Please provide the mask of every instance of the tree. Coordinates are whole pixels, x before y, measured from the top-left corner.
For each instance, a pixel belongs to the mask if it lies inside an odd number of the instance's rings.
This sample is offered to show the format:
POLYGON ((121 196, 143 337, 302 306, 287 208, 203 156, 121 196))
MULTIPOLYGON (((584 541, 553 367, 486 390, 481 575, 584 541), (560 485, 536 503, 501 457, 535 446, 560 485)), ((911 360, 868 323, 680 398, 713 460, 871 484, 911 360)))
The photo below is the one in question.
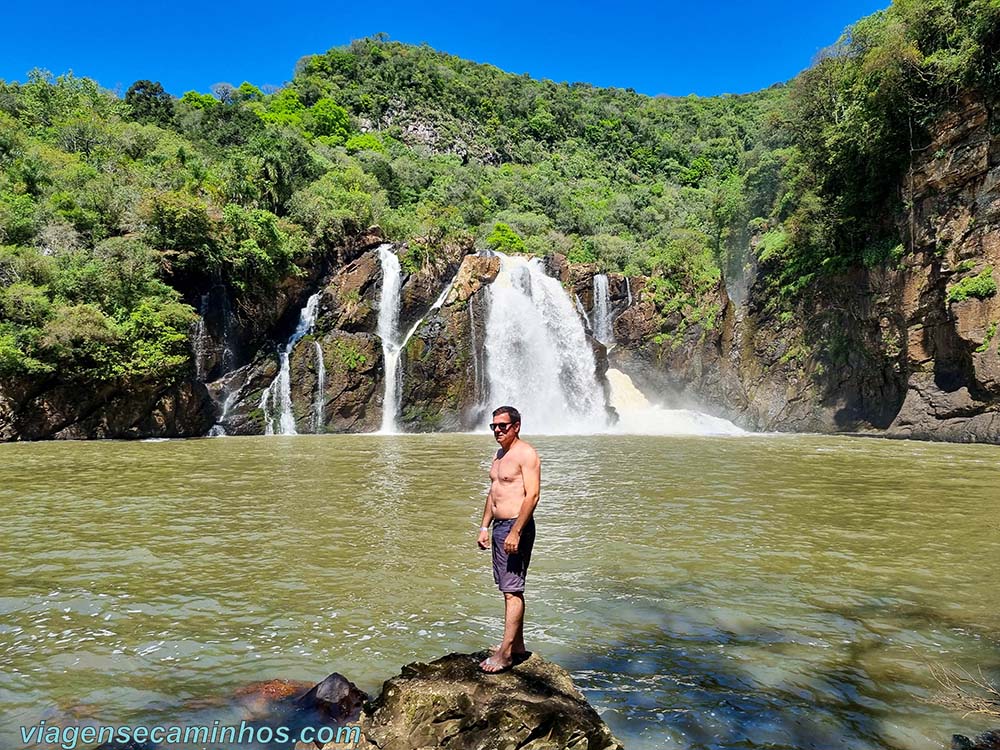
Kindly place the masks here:
POLYGON ((344 143, 350 131, 350 120, 348 112, 329 98, 320 98, 308 111, 308 124, 314 135, 327 137, 332 145, 337 145, 344 143))
POLYGON ((174 113, 174 102, 172 97, 165 91, 160 83, 143 79, 135 82, 130 86, 125 96, 125 103, 133 119, 140 122, 156 124, 165 126, 171 123, 174 113))
POLYGON ((507 224, 498 221, 491 233, 486 239, 486 243, 491 249, 509 254, 526 252, 526 247, 523 239, 507 224))

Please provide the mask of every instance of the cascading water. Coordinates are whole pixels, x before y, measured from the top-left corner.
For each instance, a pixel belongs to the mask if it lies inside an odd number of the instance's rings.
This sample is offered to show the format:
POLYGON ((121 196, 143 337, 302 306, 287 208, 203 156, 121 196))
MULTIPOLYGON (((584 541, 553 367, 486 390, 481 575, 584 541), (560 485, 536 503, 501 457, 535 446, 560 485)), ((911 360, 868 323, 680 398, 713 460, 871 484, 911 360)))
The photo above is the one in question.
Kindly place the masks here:
POLYGON ((296 343, 313 329, 317 315, 320 291, 310 296, 301 313, 296 328, 279 354, 280 368, 279 373, 262 395, 260 408, 264 415, 266 436, 275 434, 275 418, 270 408, 272 404, 278 407, 277 419, 278 435, 293 435, 297 433, 292 407, 290 369, 290 355, 296 343))
POLYGON ((313 414, 314 414, 313 423, 314 431, 317 435, 323 431, 324 423, 324 418, 326 377, 325 364, 322 346, 319 341, 314 341, 314 353, 316 365, 316 376, 317 380, 316 391, 313 414))
MULTIPOLYGON (((204 328, 207 334, 207 322, 206 317, 214 297, 221 309, 222 327, 220 375, 225 376, 235 369, 237 361, 237 345, 233 321, 233 316, 227 288, 224 284, 219 283, 208 293, 202 297, 201 319, 199 329, 204 328)), ((238 392, 230 390, 230 381, 224 378, 222 386, 216 397, 222 399, 221 413, 209 432, 208 436, 226 436, 225 426, 230 409, 237 402, 238 392)), ((203 361, 199 361, 198 366, 200 374, 199 379, 211 376, 211 370, 205 369, 203 361)))
POLYGON ((526 416, 526 430, 536 434, 592 433, 604 431, 608 425, 603 392, 595 373, 595 361, 582 323, 570 298, 557 280, 546 275, 540 259, 498 255, 502 259, 499 274, 490 286, 485 345, 490 404, 513 404, 526 416))
POLYGON ((625 276, 625 281, 627 297, 627 301, 626 306, 629 307, 632 305, 633 299, 630 284, 630 280, 628 276, 625 276))
POLYGON ((199 315, 193 340, 196 375, 196 380, 201 381, 205 380, 207 372, 205 361, 208 355, 207 351, 212 342, 206 319, 209 309, 210 293, 204 293, 200 298, 199 315))
POLYGON ((593 289, 594 305, 592 313, 592 328, 596 339, 607 346, 612 346, 614 342, 612 323, 608 277, 604 274, 596 274, 593 278, 593 289))
POLYGON ((401 382, 399 370, 402 351, 429 314, 443 306, 458 274, 445 286, 425 316, 421 317, 403 336, 399 335, 399 320, 401 305, 401 267, 397 256, 391 249, 391 244, 383 244, 379 249, 383 280, 378 321, 378 333, 381 339, 385 366, 385 388, 383 400, 383 415, 380 433, 395 433, 397 429, 396 420, 400 410, 401 392, 401 382))
POLYGON ((593 328, 590 317, 587 313, 579 296, 575 294, 574 296, 576 309, 580 316, 589 328, 592 330, 593 328))
POLYGON ((396 418, 399 410, 400 392, 398 377, 398 366, 403 342, 399 341, 398 325, 401 300, 400 293, 402 279, 400 263, 390 244, 383 244, 378 248, 383 279, 379 306, 378 325, 378 334, 381 339, 385 372, 385 383, 381 432, 392 433, 396 431, 396 418))
POLYGON ((222 410, 217 422, 210 429, 208 436, 213 437, 222 437, 227 435, 225 425, 228 414, 232 406, 235 402, 238 396, 238 391, 234 390, 226 393, 223 402, 222 410))

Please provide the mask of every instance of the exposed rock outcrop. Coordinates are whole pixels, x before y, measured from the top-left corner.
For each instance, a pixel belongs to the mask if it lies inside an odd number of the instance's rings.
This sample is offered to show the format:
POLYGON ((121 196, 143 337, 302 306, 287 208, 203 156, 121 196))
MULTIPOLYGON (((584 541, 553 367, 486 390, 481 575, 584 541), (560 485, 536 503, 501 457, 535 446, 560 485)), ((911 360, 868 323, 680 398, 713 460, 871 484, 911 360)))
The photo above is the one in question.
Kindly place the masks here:
MULTIPOLYGON (((567 671, 534 653, 505 673, 485 675, 478 667, 485 654, 450 654, 430 663, 414 663, 404 666, 400 674, 386 681, 374 701, 345 677, 335 672, 313 687, 298 681, 272 680, 254 683, 238 690, 229 702, 209 701, 196 706, 190 723, 211 724, 200 711, 217 710, 235 702, 235 716, 256 728, 285 727, 297 738, 302 727, 309 727, 312 737, 327 728, 320 736, 335 737, 324 745, 313 741, 297 741, 294 750, 335 750, 349 745, 362 750, 493 750, 518 747, 527 750, 624 750, 622 745, 574 685, 567 671)), ((107 743, 96 750, 154 750, 152 743, 107 743)))
MULTIPOLYGON (((298 341, 289 355, 289 381, 294 422, 298 433, 363 432, 376 430, 380 426, 384 383, 384 367, 381 341, 376 334, 383 281, 378 245, 371 247, 334 272, 321 288, 316 321, 312 331, 298 341)), ((223 429, 230 435, 262 434, 265 430, 265 415, 260 407, 262 395, 279 373, 278 353, 285 343, 277 337, 254 361, 212 384, 223 429)), ((407 331, 427 313, 454 274, 469 247, 447 244, 436 251, 432 260, 404 277, 401 288, 400 331, 407 331)), ((297 316, 285 327, 289 334, 297 322, 297 316)), ((406 252, 406 245, 393 248, 397 253, 406 252)))
POLYGON ((463 260, 453 285, 442 306, 428 315, 409 341, 404 354, 402 388, 404 410, 400 420, 407 430, 471 430, 481 421, 480 406, 486 396, 487 383, 484 350, 486 316, 488 312, 486 288, 496 277, 500 268, 500 258, 474 255, 467 255, 463 260))
MULTIPOLYGON (((374 331, 377 325, 381 270, 377 249, 369 249, 334 273, 322 288, 314 330, 298 341, 289 356, 290 382, 293 414, 297 431, 302 433, 376 430, 381 417, 382 351, 374 331), (322 357, 323 390, 319 393, 320 353, 322 357)), ((260 407, 263 394, 279 373, 278 351, 285 344, 277 339, 252 362, 211 384, 219 406, 220 426, 230 435, 264 434, 266 417, 260 407)), ((290 334, 296 321, 287 328, 290 334)))
POLYGON ((825 432, 885 429, 901 405, 905 384, 901 353, 902 322, 892 309, 880 306, 894 282, 892 272, 859 272, 830 281, 801 304, 796 313, 783 320, 756 303, 752 294, 747 305, 736 305, 721 285, 716 292, 717 321, 711 329, 701 323, 684 327, 681 315, 662 321, 641 287, 634 303, 615 324, 618 346, 611 354, 612 365, 628 371, 639 387, 648 393, 660 394, 671 406, 692 407, 727 418, 752 429, 825 432), (657 343, 656 333, 664 334, 657 343))
POLYGON ((109 382, 97 388, 84 388, 72 383, 60 383, 49 380, 8 380, 0 384, 0 440, 21 440, 109 438, 184 437, 203 435, 213 424, 213 402, 204 384, 190 381, 168 385, 145 381, 129 383, 109 382))
POLYGON ((575 687, 565 670, 535 654, 505 673, 487 676, 479 670, 478 663, 487 653, 477 655, 451 654, 428 664, 418 663, 407 665, 398 676, 386 681, 380 694, 366 709, 361 722, 363 740, 357 747, 372 750, 429 750, 435 748, 460 748, 464 750, 493 750, 499 748, 530 748, 534 750, 621 750, 623 746, 575 687))

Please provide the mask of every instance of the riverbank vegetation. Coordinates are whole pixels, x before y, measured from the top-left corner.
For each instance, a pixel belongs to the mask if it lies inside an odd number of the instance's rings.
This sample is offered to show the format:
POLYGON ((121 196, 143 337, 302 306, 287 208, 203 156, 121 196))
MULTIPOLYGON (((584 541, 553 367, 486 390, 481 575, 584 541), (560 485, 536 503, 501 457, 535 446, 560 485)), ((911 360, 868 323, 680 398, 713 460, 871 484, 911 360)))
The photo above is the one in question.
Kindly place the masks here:
POLYGON ((0 83, 0 375, 48 375, 75 379, 182 378, 192 370, 186 337, 195 315, 191 305, 208 286, 225 283, 237 300, 265 301, 283 278, 375 223, 391 240, 411 242, 410 271, 433 259, 434 248, 448 241, 474 239, 480 247, 541 254, 560 252, 610 271, 650 275, 661 312, 684 310, 711 322, 709 298, 722 273, 732 278, 758 262, 773 305, 789 305, 821 276, 854 266, 896 262, 905 251, 896 223, 907 204, 901 181, 914 154, 926 146, 933 121, 963 93, 992 98, 1000 81, 1000 5, 994 0, 903 0, 855 25, 796 80, 755 94, 709 98, 646 97, 632 91, 540 81, 377 36, 301 60, 289 85, 268 93, 248 82, 172 97, 156 82, 140 79, 120 98, 89 80, 34 71, 24 83, 0 83))

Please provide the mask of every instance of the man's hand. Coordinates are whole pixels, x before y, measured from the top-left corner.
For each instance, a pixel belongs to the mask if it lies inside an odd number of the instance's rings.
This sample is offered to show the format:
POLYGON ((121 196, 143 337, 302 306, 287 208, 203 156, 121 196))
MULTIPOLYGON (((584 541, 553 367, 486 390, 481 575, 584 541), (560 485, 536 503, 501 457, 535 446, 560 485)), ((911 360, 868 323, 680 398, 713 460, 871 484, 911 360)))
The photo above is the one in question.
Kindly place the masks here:
POLYGON ((519 539, 519 533, 511 530, 508 534, 504 542, 504 549, 507 554, 514 554, 518 551, 519 539))
POLYGON ((489 545, 489 532, 486 530, 480 530, 477 541, 477 543, 480 549, 487 549, 489 545))

